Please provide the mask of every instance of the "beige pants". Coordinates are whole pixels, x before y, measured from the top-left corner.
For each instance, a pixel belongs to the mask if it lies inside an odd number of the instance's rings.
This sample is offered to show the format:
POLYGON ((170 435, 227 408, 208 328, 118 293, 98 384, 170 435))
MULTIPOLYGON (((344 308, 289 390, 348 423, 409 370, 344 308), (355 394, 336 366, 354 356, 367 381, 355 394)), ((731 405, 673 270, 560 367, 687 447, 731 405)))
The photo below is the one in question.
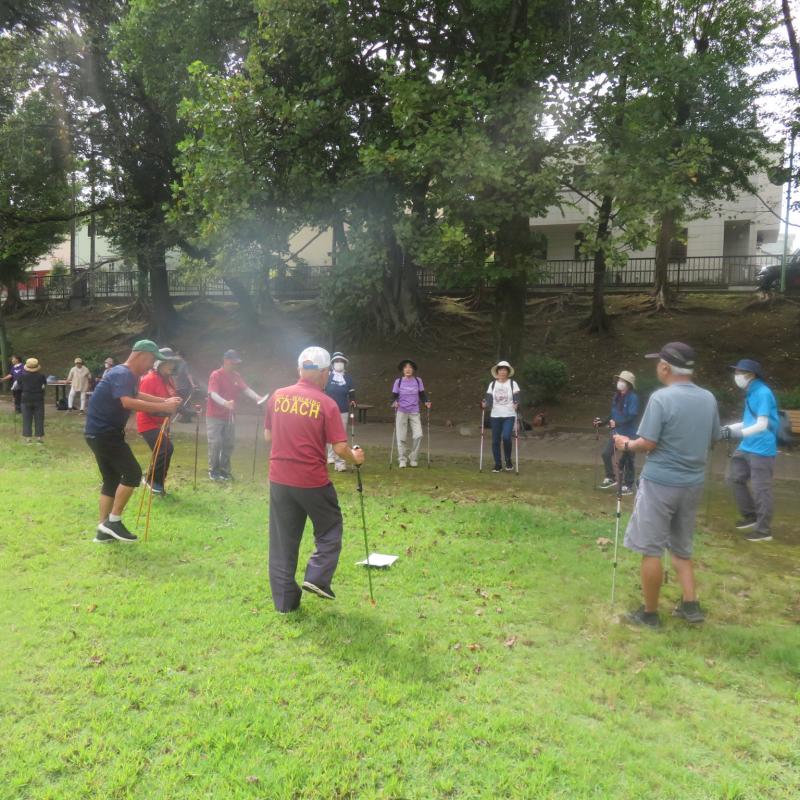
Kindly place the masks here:
MULTIPOLYGON (((327 453, 328 463, 334 463, 335 465, 340 467, 346 465, 346 461, 334 453, 332 445, 328 443, 327 448, 327 453)), ((349 416, 349 412, 342 412, 340 414, 346 433, 348 432, 349 416)))
POLYGON ((405 464, 407 459, 407 452, 406 441, 409 424, 410 425, 412 436, 412 446, 408 458, 412 464, 416 464, 423 437, 423 432, 420 413, 409 413, 398 411, 396 415, 396 435, 398 451, 398 459, 400 464, 405 464))

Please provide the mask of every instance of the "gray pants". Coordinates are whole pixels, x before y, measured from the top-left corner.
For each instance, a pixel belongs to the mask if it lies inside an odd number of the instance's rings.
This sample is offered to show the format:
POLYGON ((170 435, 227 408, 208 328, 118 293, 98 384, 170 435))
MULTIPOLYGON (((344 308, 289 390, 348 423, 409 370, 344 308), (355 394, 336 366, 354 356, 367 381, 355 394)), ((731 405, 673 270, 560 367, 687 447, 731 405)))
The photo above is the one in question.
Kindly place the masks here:
POLYGON ((234 450, 235 438, 235 428, 233 420, 221 419, 207 416, 206 421, 208 449, 208 467, 210 472, 231 475, 231 456, 234 450))
POLYGON ((311 518, 315 540, 315 549, 308 562, 304 579, 318 586, 329 587, 337 566, 342 545, 343 521, 335 489, 332 484, 317 488, 305 489, 270 482, 269 530, 269 578, 274 606, 280 612, 291 612, 300 606, 301 590, 295 579, 300 546, 306 521, 311 518))
POLYGON ((423 437, 423 432, 420 413, 408 413, 397 410, 396 417, 396 436, 398 451, 398 459, 400 464, 406 464, 407 458, 407 447, 406 443, 408 428, 411 427, 412 440, 411 451, 408 457, 413 466, 417 464, 419 452, 423 437))
POLYGON ((740 514, 744 518, 757 518, 756 530, 761 533, 769 533, 774 509, 774 502, 772 489, 775 458, 737 451, 729 461, 727 480, 732 489, 734 498, 740 514))

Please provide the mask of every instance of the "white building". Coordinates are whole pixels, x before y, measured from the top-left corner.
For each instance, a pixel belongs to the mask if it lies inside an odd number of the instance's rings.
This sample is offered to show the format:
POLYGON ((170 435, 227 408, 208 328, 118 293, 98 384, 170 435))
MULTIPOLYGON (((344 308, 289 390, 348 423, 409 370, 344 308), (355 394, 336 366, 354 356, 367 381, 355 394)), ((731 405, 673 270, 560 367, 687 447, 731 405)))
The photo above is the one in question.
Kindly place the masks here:
MULTIPOLYGON (((764 175, 755 180, 758 195, 742 194, 733 201, 721 200, 709 217, 689 221, 684 232, 685 246, 676 241, 673 250, 673 259, 708 257, 738 257, 768 254, 762 247, 776 242, 779 235, 782 187, 773 185, 764 175)), ((594 208, 589 202, 571 193, 565 193, 563 208, 551 207, 545 216, 530 219, 532 229, 546 237, 546 257, 548 261, 584 259, 578 252, 580 241, 580 227, 591 218, 594 208)), ((644 250, 629 253, 630 258, 654 258, 656 246, 652 245, 644 250)))

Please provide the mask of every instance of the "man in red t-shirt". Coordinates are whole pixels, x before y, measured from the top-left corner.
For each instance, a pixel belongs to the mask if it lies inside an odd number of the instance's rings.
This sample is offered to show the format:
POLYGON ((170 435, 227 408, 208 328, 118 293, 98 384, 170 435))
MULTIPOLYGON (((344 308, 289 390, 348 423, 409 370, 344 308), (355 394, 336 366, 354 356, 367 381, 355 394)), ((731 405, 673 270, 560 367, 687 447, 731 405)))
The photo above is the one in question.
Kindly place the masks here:
MULTIPOLYGON (((152 369, 142 377, 139 383, 139 391, 155 397, 164 398, 177 397, 178 393, 172 377, 179 359, 170 347, 159 348, 159 354, 152 369)), ((158 456, 153 467, 153 474, 145 477, 146 485, 156 494, 165 494, 164 487, 174 448, 167 426, 160 445, 158 456)), ((139 410, 136 415, 137 430, 148 445, 151 451, 154 452, 162 425, 168 414, 159 415, 139 410)))
POLYGON ((237 400, 242 393, 260 405, 267 397, 259 397, 245 382, 235 368, 243 362, 236 350, 229 350, 224 353, 222 367, 212 372, 209 378, 206 414, 206 424, 208 448, 209 479, 216 481, 232 480, 231 459, 235 443, 235 406, 237 400))
POLYGON ((331 362, 329 353, 320 347, 310 347, 302 352, 298 360, 299 381, 294 385, 277 390, 269 400, 265 420, 265 440, 271 444, 270 466, 269 577, 274 605, 280 613, 295 611, 300 606, 301 590, 295 579, 300 544, 306 520, 310 518, 314 527, 315 549, 308 562, 302 588, 326 599, 335 599, 331 584, 341 549, 343 522, 336 492, 328 477, 326 462, 329 442, 339 457, 360 466, 365 460, 361 448, 351 449, 347 444, 347 437, 336 402, 323 392, 331 362))

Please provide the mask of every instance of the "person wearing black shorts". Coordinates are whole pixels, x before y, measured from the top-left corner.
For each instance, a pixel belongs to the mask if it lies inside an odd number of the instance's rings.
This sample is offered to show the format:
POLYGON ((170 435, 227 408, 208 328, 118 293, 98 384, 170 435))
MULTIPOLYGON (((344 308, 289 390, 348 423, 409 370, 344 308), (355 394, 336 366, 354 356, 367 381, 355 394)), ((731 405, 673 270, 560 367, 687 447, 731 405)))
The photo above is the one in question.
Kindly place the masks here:
POLYGON ((90 399, 84 432, 87 443, 95 456, 103 481, 100 493, 100 513, 95 542, 121 541, 126 542, 136 541, 137 537, 126 528, 122 521, 122 514, 134 490, 141 482, 142 470, 125 439, 125 427, 132 410, 164 415, 174 413, 182 402, 180 397, 161 398, 138 392, 139 379, 151 369, 159 352, 157 345, 149 340, 140 340, 134 344, 131 354, 125 362, 110 369, 97 386, 90 399))

